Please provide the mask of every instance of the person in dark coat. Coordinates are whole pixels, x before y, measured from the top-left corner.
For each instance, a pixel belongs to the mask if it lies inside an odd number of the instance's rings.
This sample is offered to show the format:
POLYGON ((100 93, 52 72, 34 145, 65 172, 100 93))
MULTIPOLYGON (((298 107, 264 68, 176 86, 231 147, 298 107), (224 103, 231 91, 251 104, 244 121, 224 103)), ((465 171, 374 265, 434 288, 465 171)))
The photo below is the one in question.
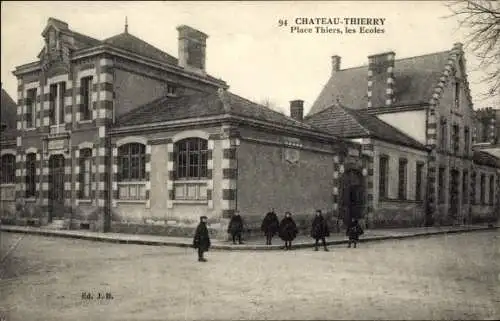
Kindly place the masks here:
POLYGON ((266 245, 271 245, 271 242, 273 237, 279 230, 279 221, 277 216, 273 208, 272 211, 267 213, 263 220, 261 225, 261 229, 264 233, 266 237, 266 245))
POLYGON ((241 237, 242 237, 243 227, 243 220, 238 211, 236 211, 234 215, 232 217, 229 223, 228 229, 228 233, 232 236, 233 244, 236 244, 236 239, 238 239, 238 244, 243 244, 241 237))
POLYGON ((280 234, 280 238, 285 241, 285 250, 291 250, 292 245, 292 241, 294 240, 298 233, 298 230, 296 224, 292 218, 290 212, 286 212, 285 215, 279 226, 280 234))
POLYGON ((326 243, 325 237, 328 237, 330 234, 326 219, 323 216, 321 210, 317 210, 314 218, 312 224, 311 235, 315 240, 315 251, 318 251, 319 240, 321 239, 325 251, 329 251, 328 250, 326 243))
POLYGON ((352 220, 348 226, 347 229, 346 234, 349 238, 348 244, 348 248, 349 248, 351 247, 351 243, 354 243, 354 248, 356 248, 358 240, 359 240, 359 236, 363 234, 364 232, 357 219, 356 218, 352 218, 352 220))
POLYGON ((206 260, 203 256, 204 252, 208 251, 211 244, 208 229, 206 225, 207 220, 207 216, 200 216, 200 222, 197 227, 193 241, 193 247, 198 249, 198 261, 202 262, 206 262, 206 260))

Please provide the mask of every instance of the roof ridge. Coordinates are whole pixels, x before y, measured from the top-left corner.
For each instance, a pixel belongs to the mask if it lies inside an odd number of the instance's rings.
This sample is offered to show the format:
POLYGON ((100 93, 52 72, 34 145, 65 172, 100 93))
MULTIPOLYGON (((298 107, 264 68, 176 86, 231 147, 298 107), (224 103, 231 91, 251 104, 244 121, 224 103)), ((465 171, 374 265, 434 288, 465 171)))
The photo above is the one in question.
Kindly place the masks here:
MULTIPOLYGON (((420 58, 422 57, 440 54, 448 53, 452 50, 443 50, 445 51, 441 51, 430 53, 418 55, 408 57, 398 58, 394 59, 395 63, 399 61, 408 60, 416 58, 420 58)), ((356 69, 366 68, 370 65, 366 64, 362 64, 364 65, 355 66, 343 69, 338 70, 337 72, 339 72, 356 69)))

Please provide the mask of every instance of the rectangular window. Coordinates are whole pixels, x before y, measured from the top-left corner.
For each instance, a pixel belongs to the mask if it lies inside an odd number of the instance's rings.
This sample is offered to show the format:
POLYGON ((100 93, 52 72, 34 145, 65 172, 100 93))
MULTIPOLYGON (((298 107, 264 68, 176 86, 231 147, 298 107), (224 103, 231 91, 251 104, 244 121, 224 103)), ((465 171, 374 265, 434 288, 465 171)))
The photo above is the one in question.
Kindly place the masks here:
POLYGON ((417 161, 416 168, 416 175, 415 198, 418 202, 419 201, 423 200, 422 193, 422 189, 423 173, 424 163, 418 162, 417 161))
POLYGON ((26 187, 26 196, 27 198, 36 197, 36 154, 32 153, 31 153, 27 155, 26 160, 26 175, 25 179, 26 187))
POLYGON ((26 108, 27 108, 26 113, 26 124, 27 128, 32 128, 35 126, 36 108, 36 100, 37 90, 35 87, 34 89, 30 89, 27 91, 26 108))
POLYGON ((457 80, 455 80, 454 85, 454 96, 455 108, 457 108, 458 109, 460 105, 460 82, 457 80))
POLYGON ((379 165, 379 197, 382 198, 387 198, 388 194, 388 168, 389 158, 386 156, 380 156, 379 165))
POLYGON ((447 144, 448 140, 447 133, 447 124, 446 119, 443 118, 441 121, 440 143, 441 150, 443 151, 447 151, 447 144))
POLYGON ((80 157, 79 161, 80 171, 80 194, 79 199, 90 199, 91 195, 90 193, 91 189, 91 185, 92 163, 92 150, 89 148, 80 150, 80 157))
POLYGON ((60 83, 59 84, 59 93, 58 97, 59 101, 59 124, 64 124, 65 122, 64 116, 65 114, 65 107, 64 109, 65 101, 66 82, 62 82, 60 83))
POLYGON ((494 194, 495 188, 494 175, 492 175, 490 176, 489 187, 489 203, 490 205, 494 205, 494 194))
POLYGON ((50 95, 49 99, 50 105, 49 115, 50 119, 50 123, 51 125, 55 125, 56 123, 56 111, 57 91, 57 84, 54 84, 50 85, 50 95))
POLYGON ((1 172, 0 183, 5 184, 11 184, 15 183, 15 156, 11 154, 6 154, 2 156, 1 157, 1 172))
POLYGON ((480 204, 485 204, 486 188, 486 178, 485 174, 481 174, 480 179, 480 204))
POLYGON ((464 127, 464 154, 465 156, 469 155, 470 143, 470 131, 468 127, 464 127))
POLYGON ((446 190, 445 185, 445 180, 446 170, 444 167, 440 167, 439 169, 438 178, 438 189, 439 187, 438 196, 438 200, 440 204, 444 203, 445 201, 445 194, 446 190))
POLYGON ((472 184, 471 185, 471 204, 475 205, 476 203, 477 198, 476 193, 477 175, 476 172, 472 172, 471 179, 472 184))
POLYGON ((460 142, 460 131, 459 126, 455 124, 452 128, 453 131, 452 134, 453 135, 452 140, 453 145, 452 150, 454 154, 458 154, 459 150, 460 142))
POLYGON ((83 120, 90 120, 92 115, 92 82, 93 78, 91 77, 86 77, 81 79, 81 97, 80 112, 81 114, 80 119, 83 120))
POLYGON ((406 189, 407 185, 407 160, 402 158, 400 159, 399 159, 398 180, 398 198, 401 200, 405 200, 407 197, 406 189))
POLYGON ((468 183, 469 185, 468 178, 468 171, 464 171, 462 177, 462 202, 463 204, 467 204, 468 202, 468 183))

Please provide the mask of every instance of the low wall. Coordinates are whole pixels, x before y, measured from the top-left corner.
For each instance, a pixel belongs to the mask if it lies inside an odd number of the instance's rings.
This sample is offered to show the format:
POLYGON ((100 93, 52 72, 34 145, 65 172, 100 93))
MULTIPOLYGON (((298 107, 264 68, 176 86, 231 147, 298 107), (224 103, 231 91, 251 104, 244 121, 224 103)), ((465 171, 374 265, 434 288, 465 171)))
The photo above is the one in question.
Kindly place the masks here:
POLYGON ((418 227, 424 225, 424 218, 425 214, 423 202, 391 200, 384 200, 378 202, 378 207, 374 210, 373 217, 371 218, 369 223, 371 228, 384 227, 418 227))

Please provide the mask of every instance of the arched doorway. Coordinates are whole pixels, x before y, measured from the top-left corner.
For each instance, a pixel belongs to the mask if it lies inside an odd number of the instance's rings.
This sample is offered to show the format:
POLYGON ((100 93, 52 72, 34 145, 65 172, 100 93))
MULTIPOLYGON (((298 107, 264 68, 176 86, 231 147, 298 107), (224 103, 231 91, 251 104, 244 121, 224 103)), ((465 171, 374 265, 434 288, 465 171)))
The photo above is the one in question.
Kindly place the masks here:
POLYGON ((49 222, 51 222, 55 219, 63 219, 65 210, 64 207, 64 187, 65 165, 65 158, 61 155, 52 155, 49 160, 49 222))
POLYGON ((362 218, 365 205, 364 196, 365 191, 363 178, 362 174, 359 170, 353 169, 348 169, 344 174, 342 208, 343 206, 344 218, 344 223, 348 223, 352 218, 362 218))

